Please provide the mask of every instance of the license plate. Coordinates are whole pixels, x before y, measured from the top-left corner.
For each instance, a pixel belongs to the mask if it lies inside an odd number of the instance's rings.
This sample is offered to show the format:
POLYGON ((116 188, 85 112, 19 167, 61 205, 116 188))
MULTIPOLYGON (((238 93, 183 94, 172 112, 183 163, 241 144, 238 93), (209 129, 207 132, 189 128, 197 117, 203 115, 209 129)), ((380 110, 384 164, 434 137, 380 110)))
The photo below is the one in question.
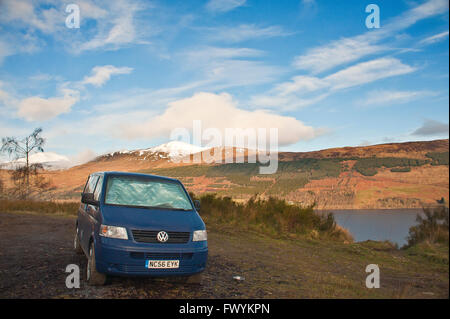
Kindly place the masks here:
POLYGON ((179 260, 146 260, 146 268, 153 269, 172 269, 179 268, 179 260))

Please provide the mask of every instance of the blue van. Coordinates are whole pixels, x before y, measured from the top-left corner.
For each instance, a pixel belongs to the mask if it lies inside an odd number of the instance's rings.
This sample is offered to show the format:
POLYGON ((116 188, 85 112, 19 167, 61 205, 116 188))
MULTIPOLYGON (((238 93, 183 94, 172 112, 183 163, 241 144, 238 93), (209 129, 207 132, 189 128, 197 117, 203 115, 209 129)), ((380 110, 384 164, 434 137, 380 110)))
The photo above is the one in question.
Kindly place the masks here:
POLYGON ((92 285, 104 285, 108 275, 129 276, 179 276, 184 281, 190 283, 199 283, 201 279, 201 272, 205 269, 208 255, 207 236, 205 225, 198 213, 200 206, 199 201, 193 201, 180 181, 174 179, 152 175, 118 172, 98 172, 90 175, 86 183, 79 208, 74 241, 74 248, 77 253, 86 255, 88 259, 87 268, 87 282, 92 285))

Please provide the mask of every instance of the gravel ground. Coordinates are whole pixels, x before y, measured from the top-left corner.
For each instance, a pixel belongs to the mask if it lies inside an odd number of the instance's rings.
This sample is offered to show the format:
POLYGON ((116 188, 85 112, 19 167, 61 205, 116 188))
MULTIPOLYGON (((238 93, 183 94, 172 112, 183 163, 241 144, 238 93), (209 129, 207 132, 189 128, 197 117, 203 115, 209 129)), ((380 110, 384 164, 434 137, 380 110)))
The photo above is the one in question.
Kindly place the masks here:
POLYGON ((365 289, 364 284, 366 275, 364 266, 371 262, 355 257, 355 251, 345 248, 339 256, 339 262, 333 254, 337 251, 333 247, 319 249, 316 244, 277 240, 255 234, 244 232, 229 232, 209 227, 209 256, 207 268, 203 274, 203 281, 201 285, 188 285, 165 279, 113 277, 105 287, 90 287, 84 282, 85 277, 86 257, 75 254, 72 248, 73 233, 75 222, 73 217, 17 213, 0 213, 0 298, 194 298, 281 298, 358 297, 366 298, 393 297, 448 298, 448 265, 447 273, 425 272, 418 264, 413 273, 406 273, 397 268, 397 259, 399 265, 406 260, 401 256, 393 256, 382 253, 379 258, 391 258, 395 264, 383 270, 382 289, 365 289), (65 285, 66 276, 65 269, 68 264, 78 264, 81 270, 81 287, 77 289, 68 289, 65 285), (244 281, 237 281, 232 278, 237 275, 244 277, 244 281))

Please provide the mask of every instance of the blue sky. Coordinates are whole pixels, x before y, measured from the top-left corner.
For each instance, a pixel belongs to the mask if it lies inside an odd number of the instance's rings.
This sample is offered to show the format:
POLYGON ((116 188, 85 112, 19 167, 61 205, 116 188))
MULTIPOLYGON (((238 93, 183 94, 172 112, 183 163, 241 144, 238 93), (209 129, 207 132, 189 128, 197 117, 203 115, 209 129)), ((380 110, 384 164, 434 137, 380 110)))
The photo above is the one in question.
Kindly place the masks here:
POLYGON ((70 1, 80 7, 80 29, 66 28, 66 3, 59 1, 19 1, 1 0, 0 5, 0 136, 22 136, 41 126, 47 141, 45 150, 66 155, 77 161, 112 150, 145 148, 168 141, 171 131, 177 127, 192 128, 192 120, 201 120, 205 127, 278 128, 280 150, 305 151, 334 147, 444 138, 448 138, 449 97, 448 0, 410 1, 373 0, 323 1, 305 0, 273 1, 240 0, 156 1, 121 0, 117 1, 70 1), (373 3, 380 7, 380 29, 366 28, 366 6, 373 3))

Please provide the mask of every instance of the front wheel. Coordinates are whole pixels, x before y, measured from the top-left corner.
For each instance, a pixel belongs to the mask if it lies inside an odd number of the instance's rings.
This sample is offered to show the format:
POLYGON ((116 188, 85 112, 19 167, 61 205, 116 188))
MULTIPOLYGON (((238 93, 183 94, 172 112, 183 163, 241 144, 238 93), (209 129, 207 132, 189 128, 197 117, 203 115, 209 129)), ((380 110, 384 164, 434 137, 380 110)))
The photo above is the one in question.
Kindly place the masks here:
POLYGON ((97 271, 96 266, 95 254, 95 250, 94 243, 92 242, 89 249, 89 254, 87 266, 87 281, 89 285, 96 286, 101 286, 105 284, 106 282, 107 276, 97 271))

